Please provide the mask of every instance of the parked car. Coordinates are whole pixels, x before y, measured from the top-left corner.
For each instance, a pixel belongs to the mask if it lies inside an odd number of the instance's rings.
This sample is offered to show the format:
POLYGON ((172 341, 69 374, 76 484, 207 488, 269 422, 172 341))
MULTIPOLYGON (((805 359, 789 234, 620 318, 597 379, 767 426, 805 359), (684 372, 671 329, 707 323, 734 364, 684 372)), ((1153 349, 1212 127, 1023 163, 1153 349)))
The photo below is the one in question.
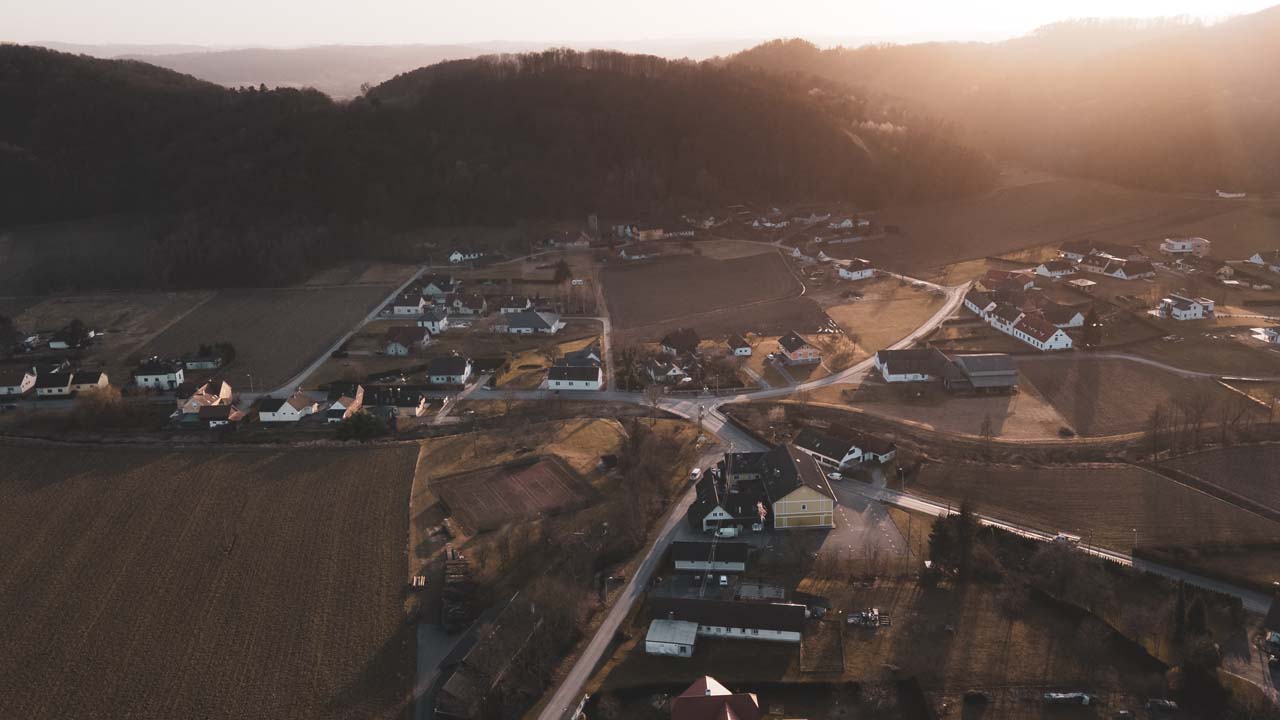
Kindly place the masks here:
POLYGON ((1044 703, 1049 704, 1072 705, 1080 705, 1086 706, 1097 703, 1096 697, 1084 692, 1047 692, 1043 694, 1044 703))
POLYGON ((827 478, 830 480, 837 480, 835 481, 843 480, 842 474, 838 472, 832 472, 827 474, 827 478))
POLYGON ((1146 708, 1148 711, 1167 712, 1175 712, 1179 709, 1176 702, 1171 700, 1159 698, 1151 698, 1146 703, 1146 708))
POLYGON ((723 527, 716 530, 716 537, 721 538, 736 538, 739 534, 739 529, 736 527, 723 527))
POLYGON ((690 476, 691 480, 696 481, 700 479, 702 471, 698 468, 695 468, 691 471, 690 476))

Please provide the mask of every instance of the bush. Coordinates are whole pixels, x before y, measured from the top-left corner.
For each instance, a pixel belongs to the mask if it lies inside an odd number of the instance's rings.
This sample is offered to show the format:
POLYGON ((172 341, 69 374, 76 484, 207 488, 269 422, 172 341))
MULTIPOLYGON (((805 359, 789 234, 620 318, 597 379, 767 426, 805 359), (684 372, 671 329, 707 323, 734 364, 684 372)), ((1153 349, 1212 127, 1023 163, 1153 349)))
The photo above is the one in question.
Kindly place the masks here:
POLYGON ((364 441, 389 434, 389 428, 383 420, 373 415, 362 412, 353 415, 338 425, 337 436, 339 440, 359 440, 364 441))

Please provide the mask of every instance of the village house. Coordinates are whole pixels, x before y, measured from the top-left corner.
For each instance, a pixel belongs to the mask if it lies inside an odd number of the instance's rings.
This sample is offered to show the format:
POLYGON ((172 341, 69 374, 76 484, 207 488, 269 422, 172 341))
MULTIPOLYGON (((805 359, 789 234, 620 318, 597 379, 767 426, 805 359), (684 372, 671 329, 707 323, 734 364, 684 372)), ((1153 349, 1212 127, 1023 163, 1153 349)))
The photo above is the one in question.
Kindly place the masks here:
POLYGON ((651 381, 658 384, 673 384, 685 381, 688 376, 686 371, 677 363, 655 357, 645 369, 651 381))
POLYGON ((484 316, 488 311, 488 302, 482 295, 471 293, 466 294, 460 293, 454 295, 451 300, 450 305, 454 314, 464 316, 484 316))
POLYGON ((743 542, 726 542, 679 541, 671 543, 671 554, 675 570, 685 572, 715 572, 738 573, 745 572, 751 545, 743 542))
POLYGON ((72 393, 71 384, 73 374, 66 370, 52 373, 42 373, 38 375, 35 383, 36 397, 40 399, 53 399, 70 397, 72 393))
POLYGON ((1090 280, 1083 278, 1075 278, 1077 279, 1068 280, 1066 284, 1081 292, 1092 294, 1097 285, 1096 281, 1090 280))
POLYGON ((730 353, 735 356, 742 357, 752 356, 752 346, 740 335, 731 335, 726 342, 730 353))
POLYGON ((1012 303, 1002 302, 996 304, 995 308, 987 313, 988 322, 994 328, 1006 334, 1013 334, 1013 328, 1026 314, 1012 303))
POLYGON ((1035 271, 1039 276, 1054 278, 1062 278, 1075 272, 1075 265, 1071 262, 1065 259, 1057 259, 1043 262, 1037 266, 1035 271))
POLYGON ((104 372, 99 370, 78 370, 72 374, 71 383, 71 390, 72 394, 90 390, 108 387, 109 383, 108 375, 104 372))
POLYGON ((258 407, 259 421, 263 423, 287 423, 296 422, 307 416, 314 414, 318 409, 318 403, 300 390, 287 398, 266 397, 261 400, 258 407))
POLYGON ((823 472, 815 460, 792 444, 784 442, 767 453, 765 460, 765 471, 761 479, 766 495, 769 499, 774 529, 813 528, 834 528, 834 495, 823 472))
POLYGON ((593 344, 582 348, 565 353, 557 364, 574 367, 600 367, 603 363, 599 345, 593 344))
POLYGON ((133 372, 134 383, 140 388, 164 390, 175 390, 184 380, 184 369, 180 364, 153 357, 142 362, 133 372))
POLYGON ((208 428, 213 429, 237 425, 244 419, 245 413, 233 405, 212 405, 199 408, 197 420, 208 428))
POLYGON ((513 295, 500 298, 495 303, 498 308, 499 314, 510 314, 525 311, 533 308, 533 302, 526 296, 520 296, 513 295))
POLYGON ((1011 335, 1042 351, 1049 351, 1070 349, 1073 343, 1071 338, 1062 329, 1055 326, 1038 313, 1024 315, 1013 327, 1011 335))
MULTIPOLYGON (((686 520, 696 532, 712 532, 722 528, 735 528, 742 532, 749 528, 753 532, 760 532, 765 529, 768 518, 767 500, 759 483, 759 476, 748 478, 741 477, 717 479, 708 474, 703 476, 695 486, 696 499, 686 512, 686 520)), ((726 461, 731 459, 730 454, 726 454, 726 461)), ((764 453, 754 453, 759 456, 763 458, 764 453)))
POLYGON ((548 388, 555 390, 582 390, 595 391, 601 389, 603 382, 603 374, 599 365, 587 366, 579 366, 557 365, 550 368, 548 372, 548 388))
POLYGON ((399 295, 392 305, 392 314, 399 316, 414 316, 422 314, 427 305, 425 299, 421 294, 407 292, 399 295))
POLYGON ((1202 237, 1179 237, 1177 238, 1165 238, 1160 245, 1160 252, 1171 255, 1191 255, 1202 257, 1209 255, 1211 245, 1210 241, 1202 237))
POLYGON ((1143 260, 1113 260, 1103 269, 1102 274, 1124 280, 1150 278, 1155 276, 1155 270, 1150 262, 1143 260))
POLYGON ((1081 260, 1086 256, 1092 253, 1093 247, 1092 242, 1086 239, 1084 240, 1077 240, 1067 241, 1061 244, 1058 251, 1060 256, 1068 260, 1077 262, 1081 260))
POLYGON ((470 359, 455 353, 431 359, 428 364, 427 371, 428 381, 433 385, 466 386, 472 375, 472 364, 470 359))
POLYGON ((558 313, 546 311, 527 310, 504 315, 493 328, 495 332, 514 334, 543 334, 554 335, 564 328, 565 324, 558 313))
POLYGON ((778 342, 780 350, 788 365, 803 364, 816 364, 821 362, 821 355, 818 349, 793 330, 780 338, 778 342))
POLYGON ((665 354, 675 356, 687 354, 697 354, 700 338, 692 328, 678 328, 669 332, 660 340, 661 351, 665 354))
POLYGON ((222 356, 215 352, 208 354, 200 354, 185 356, 182 360, 183 367, 187 370, 205 370, 216 369, 222 366, 223 360, 222 356))
POLYGON ((710 676, 703 676, 678 696, 671 700, 670 720, 761 720, 765 715, 758 698, 754 693, 734 693, 710 676))
POLYGON ((988 314, 994 310, 996 304, 990 294, 976 289, 970 289, 963 301, 963 305, 972 312, 985 320, 988 314))
POLYGON ((427 347, 430 341, 430 334, 426 328, 417 326, 402 326, 389 328, 386 333, 384 353, 389 356, 407 356, 427 347))
POLYGON ((331 423, 339 423, 351 417, 363 409, 364 387, 357 385, 353 396, 343 395, 331 402, 326 412, 326 422, 331 423))
POLYGON ((1214 314, 1215 300, 1203 297, 1193 298, 1178 294, 1171 294, 1170 296, 1162 299, 1154 313, 1161 317, 1182 321, 1212 318, 1214 314))
POLYGON ((914 382, 929 382, 942 379, 945 369, 950 363, 944 354, 935 348, 918 348, 899 350, 880 350, 874 355, 873 365, 880 373, 885 382, 891 383, 914 382))
POLYGON ((697 637, 705 637, 799 643, 808 611, 804 605, 788 603, 748 602, 691 597, 651 597, 649 601, 649 617, 653 620, 670 620, 690 622, 697 625, 697 637))
POLYGON ((1040 308, 1041 312, 1048 321, 1056 327, 1063 328, 1073 328, 1083 326, 1086 315, 1076 307, 1063 305, 1047 300, 1040 308))
POLYGON ((646 633, 645 644, 645 652, 650 655, 681 657, 688 657, 692 656, 696 642, 698 623, 665 619, 653 619, 646 633))
POLYGON ((449 318, 449 308, 442 306, 428 306, 424 311, 421 317, 417 319, 416 323, 417 327, 425 329, 432 335, 438 335, 446 331, 450 327, 449 318))
POLYGON ((0 369, 0 399, 12 399, 20 397, 34 389, 37 377, 33 368, 25 367, 8 367, 0 369))
POLYGON ((866 279, 873 277, 875 273, 875 269, 869 261, 859 258, 853 258, 836 264, 838 276, 843 279, 854 281, 866 279))
POLYGON ((455 293, 459 291, 459 285, 451 275, 426 275, 421 280, 420 295, 433 298, 441 298, 455 293))
POLYGON ((1113 260, 1107 257, 1098 255, 1088 255, 1080 260, 1077 265, 1077 269, 1083 272, 1097 274, 1104 274, 1113 260))
POLYGON ((825 469, 835 471, 844 470, 865 462, 886 463, 896 457, 896 445, 890 441, 879 437, 847 429, 839 431, 839 436, 806 427, 797 434, 793 442, 796 447, 814 459, 825 469))
POLYGON ((467 262, 471 262, 483 259, 487 253, 483 250, 471 248, 456 248, 449 254, 448 259, 451 264, 458 264, 467 262))
POLYGON ((1256 251, 1248 260, 1249 263, 1266 269, 1274 273, 1280 273, 1280 250, 1256 251))
POLYGON ((175 392, 175 400, 177 408, 183 415, 195 415, 204 407, 230 404, 232 399, 232 390, 230 385, 220 380, 203 382, 187 381, 178 386, 175 392))

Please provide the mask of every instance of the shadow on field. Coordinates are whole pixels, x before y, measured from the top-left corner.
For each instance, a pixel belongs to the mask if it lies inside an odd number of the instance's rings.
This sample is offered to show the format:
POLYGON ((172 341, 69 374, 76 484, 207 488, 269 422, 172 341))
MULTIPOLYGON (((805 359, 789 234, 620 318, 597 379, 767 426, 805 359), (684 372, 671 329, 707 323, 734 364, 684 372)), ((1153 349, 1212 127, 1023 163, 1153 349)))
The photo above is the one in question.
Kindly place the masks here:
POLYGON ((366 663, 355 680, 340 691, 326 704, 326 717, 341 718, 383 718, 412 716, 412 692, 415 662, 414 654, 416 625, 407 622, 399 625, 396 631, 366 663))

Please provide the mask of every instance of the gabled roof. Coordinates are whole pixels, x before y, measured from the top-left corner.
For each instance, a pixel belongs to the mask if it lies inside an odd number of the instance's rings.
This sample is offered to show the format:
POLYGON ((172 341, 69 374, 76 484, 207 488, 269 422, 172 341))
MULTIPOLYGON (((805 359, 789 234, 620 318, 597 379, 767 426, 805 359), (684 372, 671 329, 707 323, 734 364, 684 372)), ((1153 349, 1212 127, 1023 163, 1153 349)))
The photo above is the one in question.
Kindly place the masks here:
POLYGON ((968 374, 1000 373, 1017 372, 1016 365, 1011 355, 995 353, 958 355, 953 358, 954 362, 968 374))
POLYGON ((778 345, 788 353, 793 353, 806 346, 812 346, 804 338, 794 331, 791 331, 779 338, 778 345))
POLYGON ((729 337, 726 344, 732 349, 745 348, 749 348, 750 346, 742 336, 736 334, 729 337))
POLYGON ((673 349, 679 352, 692 352, 696 351, 700 341, 698 334, 692 328, 679 328, 669 332, 661 339, 660 344, 664 347, 673 349))
POLYGON ((1061 330, 1055 326, 1039 314, 1028 314, 1019 321, 1016 327, 1037 340, 1044 342, 1048 340, 1061 330))
POLYGON ((0 369, 0 386, 17 386, 21 385, 27 375, 31 374, 31 369, 27 367, 4 367, 0 369))
POLYGON ((97 384, 101 379, 104 373, 99 370, 81 370, 76 372, 72 375, 71 384, 74 385, 97 384))
POLYGON ((551 367, 548 374, 549 380, 564 381, 588 381, 599 382, 601 372, 598 365, 591 364, 581 366, 559 365, 551 367))
POLYGON ((989 294, 972 288, 965 296, 965 301, 983 310, 992 303, 992 299, 989 294))
POLYGON ((1255 253, 1265 264, 1280 264, 1280 249, 1276 249, 1272 250, 1266 250, 1255 253))
POLYGON ((406 307, 417 307, 424 303, 424 299, 420 294, 411 292, 406 292, 399 295, 393 304, 396 306, 406 307))
POLYGON ((63 388, 71 386, 72 374, 68 372, 56 372, 54 373, 45 373, 38 376, 35 386, 37 389, 50 388, 63 388))
POLYGON ((444 356, 431 359, 428 363, 427 372, 428 375, 450 375, 454 376, 461 375, 466 371, 469 359, 455 354, 444 356))
POLYGON ((397 343, 405 347, 409 347, 421 343, 430 335, 425 328, 414 326, 397 326, 388 329, 386 333, 386 339, 388 343, 397 343))
POLYGON ((435 322, 442 320, 447 318, 449 314, 448 307, 433 305, 426 308, 423 313, 422 319, 435 322))
POLYGON ((1020 309, 1009 303, 999 303, 992 314, 1004 321, 1010 323, 1015 322, 1025 314, 1020 309))
POLYGON ((138 376, 163 375, 174 374, 180 370, 180 364, 166 360, 162 360, 157 357, 153 357, 144 361, 134 370, 133 375, 138 376))
POLYGON ((1082 310, 1072 306, 1061 305, 1056 303, 1048 303, 1040 311, 1049 322, 1056 325, 1065 324, 1071 321, 1078 314, 1083 314, 1082 310))
POLYGON ((1074 264, 1064 259, 1055 259, 1040 263, 1048 272, 1055 272, 1068 271, 1074 269, 1074 264))
POLYGON ((234 406, 230 405, 209 405, 200 407, 197 413, 197 417, 202 420, 225 420, 234 422, 243 418, 244 413, 234 406))
POLYGON ((833 494, 825 477, 816 460, 789 442, 778 445, 767 453, 765 471, 762 478, 766 493, 771 503, 779 500, 803 485, 826 497, 833 498, 833 494))
POLYGON ((671 720, 758 720, 762 715, 757 696, 751 693, 732 693, 713 678, 704 676, 671 701, 671 720))
POLYGON ((784 603, 743 602, 709 599, 674 597, 651 597, 649 601, 650 617, 654 619, 670 619, 683 620, 706 625, 795 632, 802 632, 807 611, 804 605, 784 603))
POLYGON ((944 370, 948 361, 945 355, 935 348, 914 348, 898 350, 880 350, 875 354, 881 364, 887 366, 891 374, 923 374, 935 376, 940 376, 944 370))
POLYGON ((550 329, 561 320, 557 313, 531 310, 525 310, 519 312, 507 314, 505 322, 508 327, 523 328, 528 328, 536 330, 550 329))
POLYGON ((797 447, 828 457, 841 461, 856 445, 851 440, 836 438, 809 427, 804 427, 795 437, 793 441, 797 447))

